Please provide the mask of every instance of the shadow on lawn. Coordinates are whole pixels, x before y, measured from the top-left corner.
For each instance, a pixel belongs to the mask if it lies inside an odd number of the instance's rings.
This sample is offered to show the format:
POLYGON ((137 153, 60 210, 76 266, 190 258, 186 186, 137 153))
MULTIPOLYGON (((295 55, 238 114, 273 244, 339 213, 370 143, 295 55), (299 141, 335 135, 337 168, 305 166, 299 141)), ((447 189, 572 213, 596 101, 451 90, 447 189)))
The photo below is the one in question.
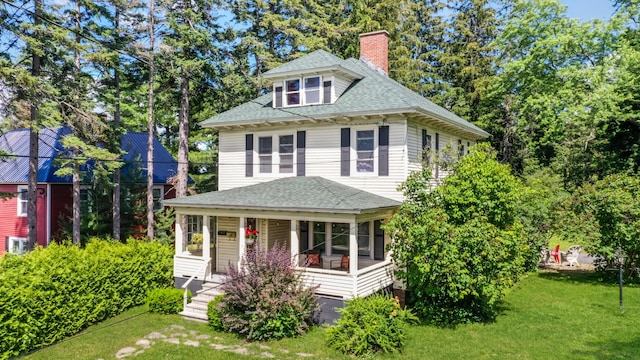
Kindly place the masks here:
MULTIPOLYGON (((540 279, 559 281, 566 283, 568 282, 578 284, 617 285, 617 278, 611 273, 604 273, 591 270, 556 269, 554 270, 540 270, 540 279)), ((628 286, 632 284, 624 284, 628 286)))
POLYGON ((574 351, 574 358, 614 359, 612 358, 623 359, 629 359, 636 358, 640 352, 640 338, 622 341, 610 339, 608 341, 594 342, 589 342, 585 344, 584 349, 579 349, 574 351))

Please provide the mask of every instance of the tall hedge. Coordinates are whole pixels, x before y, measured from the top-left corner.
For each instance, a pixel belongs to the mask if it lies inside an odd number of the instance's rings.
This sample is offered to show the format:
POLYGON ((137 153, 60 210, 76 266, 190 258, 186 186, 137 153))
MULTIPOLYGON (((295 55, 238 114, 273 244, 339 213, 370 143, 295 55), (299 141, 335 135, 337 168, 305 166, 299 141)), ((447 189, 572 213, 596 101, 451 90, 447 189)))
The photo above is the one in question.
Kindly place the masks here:
POLYGON ((0 359, 5 359, 58 341, 81 330, 91 324, 113 316, 132 306, 144 303, 147 292, 152 289, 168 286, 172 280, 172 248, 160 244, 131 240, 125 244, 106 240, 92 239, 84 249, 71 245, 51 245, 44 249, 40 248, 23 256, 8 255, 0 260, 0 359))

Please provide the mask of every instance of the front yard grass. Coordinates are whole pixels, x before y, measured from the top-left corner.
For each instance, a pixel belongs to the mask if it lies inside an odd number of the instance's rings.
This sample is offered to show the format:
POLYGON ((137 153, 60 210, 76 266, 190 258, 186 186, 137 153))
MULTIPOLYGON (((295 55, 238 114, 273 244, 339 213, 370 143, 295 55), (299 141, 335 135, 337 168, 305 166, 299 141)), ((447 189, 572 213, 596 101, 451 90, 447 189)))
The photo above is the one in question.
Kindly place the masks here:
MULTIPOLYGON (((429 326, 412 326, 409 333, 410 338, 402 355, 403 359, 537 359, 559 358, 582 359, 634 359, 640 352, 640 309, 640 287, 627 285, 624 289, 624 312, 619 310, 618 285, 600 283, 596 274, 571 271, 532 273, 509 292, 503 305, 504 310, 493 323, 464 325, 453 328, 440 328, 429 326)), ((131 354, 127 359, 186 359, 201 358, 234 359, 265 358, 272 356, 277 359, 350 359, 326 347, 324 343, 325 330, 317 327, 303 337, 263 343, 247 343, 242 339, 229 334, 214 332, 206 324, 187 321, 176 315, 159 315, 147 313, 140 307, 128 311, 120 316, 90 327, 81 334, 26 356, 25 359, 114 359, 120 350, 128 348, 131 354), (145 348, 145 338, 154 333, 178 339, 180 344, 169 343, 162 339, 152 339, 152 344, 145 348)), ((384 359, 398 358, 396 354, 377 357, 384 359)))

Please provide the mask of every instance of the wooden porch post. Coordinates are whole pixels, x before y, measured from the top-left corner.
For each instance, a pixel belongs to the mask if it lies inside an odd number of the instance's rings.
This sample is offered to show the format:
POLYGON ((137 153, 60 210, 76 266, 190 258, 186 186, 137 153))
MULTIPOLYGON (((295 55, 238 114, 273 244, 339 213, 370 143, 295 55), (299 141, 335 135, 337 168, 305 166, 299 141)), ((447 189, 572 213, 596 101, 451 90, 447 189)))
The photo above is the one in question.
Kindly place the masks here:
POLYGON ((299 255, 299 244, 297 232, 297 222, 295 219, 291 219, 290 222, 290 238, 291 244, 290 248, 291 254, 292 259, 296 267, 299 265, 298 257, 299 255))
POLYGON ((375 259, 374 255, 375 247, 375 240, 374 242, 375 236, 375 221, 369 221, 369 256, 371 260, 375 259))
POLYGON ((210 222, 210 218, 208 215, 204 215, 203 218, 203 224, 202 228, 203 236, 203 257, 205 261, 209 259, 211 257, 210 250, 210 246, 211 240, 209 224, 210 222))
POLYGON ((184 229, 182 228, 183 220, 182 222, 184 215, 179 213, 177 215, 176 213, 175 235, 176 236, 175 241, 175 250, 176 254, 180 254, 183 253, 183 233, 184 229))
POLYGON ((240 217, 239 220, 239 226, 237 235, 238 237, 238 268, 240 268, 242 259, 243 258, 246 251, 245 234, 245 217, 240 217))
POLYGON ((325 252, 327 256, 331 256, 332 254, 332 223, 330 222, 325 222, 325 252))
POLYGON ((353 274, 357 273, 358 259, 358 252, 357 229, 357 222, 351 222, 349 228, 349 257, 350 255, 349 262, 350 260, 349 267, 349 273, 353 274))

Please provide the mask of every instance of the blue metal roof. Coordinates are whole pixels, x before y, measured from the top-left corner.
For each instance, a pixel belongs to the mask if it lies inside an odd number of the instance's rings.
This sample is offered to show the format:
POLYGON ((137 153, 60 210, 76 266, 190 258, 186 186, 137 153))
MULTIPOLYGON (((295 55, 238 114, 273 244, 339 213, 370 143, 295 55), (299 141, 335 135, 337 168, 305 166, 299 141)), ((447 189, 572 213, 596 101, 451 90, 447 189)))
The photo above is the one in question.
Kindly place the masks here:
MULTIPOLYGON (((29 129, 20 129, 9 131, 0 135, 0 149, 12 154, 4 159, 0 158, 0 183, 27 183, 29 170, 29 129)), ((54 174, 60 168, 53 162, 58 157, 68 157, 67 150, 61 145, 61 139, 65 136, 71 134, 71 130, 65 126, 58 128, 44 128, 39 131, 39 150, 38 183, 72 183, 72 176, 59 177, 54 174)), ((140 172, 139 182, 146 182, 147 142, 147 134, 130 132, 123 135, 122 144, 122 150, 126 152, 122 159, 126 162, 122 172, 128 174, 140 172)), ((167 183, 168 179, 177 173, 177 162, 158 140, 154 138, 154 183, 167 183)))

